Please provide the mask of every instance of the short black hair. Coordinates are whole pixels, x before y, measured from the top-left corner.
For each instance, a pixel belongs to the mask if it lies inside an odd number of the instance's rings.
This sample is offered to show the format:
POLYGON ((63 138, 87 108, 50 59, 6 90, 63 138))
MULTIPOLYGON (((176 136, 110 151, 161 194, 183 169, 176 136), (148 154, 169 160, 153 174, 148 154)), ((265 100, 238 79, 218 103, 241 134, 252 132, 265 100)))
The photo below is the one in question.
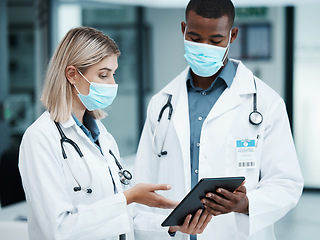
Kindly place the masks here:
POLYGON ((186 20, 190 11, 193 11, 198 15, 205 18, 212 18, 217 19, 222 17, 226 15, 229 19, 230 25, 232 26, 234 22, 235 14, 235 9, 233 3, 229 0, 190 0, 187 6, 185 14, 186 14, 186 20))

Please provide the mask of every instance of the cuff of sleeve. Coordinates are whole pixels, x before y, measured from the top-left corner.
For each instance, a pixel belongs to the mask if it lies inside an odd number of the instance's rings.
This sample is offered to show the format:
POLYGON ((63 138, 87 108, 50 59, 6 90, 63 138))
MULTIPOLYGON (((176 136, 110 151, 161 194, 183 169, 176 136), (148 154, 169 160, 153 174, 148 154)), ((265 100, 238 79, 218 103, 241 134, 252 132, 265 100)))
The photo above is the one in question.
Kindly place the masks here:
POLYGON ((170 232, 168 229, 168 232, 169 236, 173 238, 174 236, 175 238, 176 232, 170 232))
POLYGON ((250 223, 249 219, 249 215, 240 213, 235 213, 235 218, 237 229, 237 231, 241 234, 245 236, 249 236, 249 223, 250 223))

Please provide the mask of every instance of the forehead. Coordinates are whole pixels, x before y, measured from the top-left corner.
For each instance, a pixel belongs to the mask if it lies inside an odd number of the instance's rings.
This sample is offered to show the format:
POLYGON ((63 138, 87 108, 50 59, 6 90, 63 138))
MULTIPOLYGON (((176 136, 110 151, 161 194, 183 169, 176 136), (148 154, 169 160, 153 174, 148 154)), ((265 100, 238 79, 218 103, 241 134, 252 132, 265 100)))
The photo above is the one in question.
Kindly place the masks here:
POLYGON ((224 35, 230 31, 230 27, 229 18, 225 15, 220 18, 217 19, 213 18, 205 18, 196 14, 194 11, 190 11, 186 20, 187 28, 187 32, 191 32, 189 31, 195 32, 201 34, 201 33, 205 35, 211 35, 220 33, 220 34, 224 35))
POLYGON ((116 69, 118 66, 118 56, 114 54, 109 56, 108 56, 104 58, 99 62, 91 67, 94 70, 98 70, 104 68, 112 69, 116 69))

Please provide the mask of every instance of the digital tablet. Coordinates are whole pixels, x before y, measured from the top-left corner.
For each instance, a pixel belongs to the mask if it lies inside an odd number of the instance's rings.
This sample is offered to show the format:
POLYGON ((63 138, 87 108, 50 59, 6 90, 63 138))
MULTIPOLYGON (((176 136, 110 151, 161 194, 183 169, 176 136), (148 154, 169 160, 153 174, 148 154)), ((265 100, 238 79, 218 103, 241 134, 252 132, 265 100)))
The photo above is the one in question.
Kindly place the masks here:
POLYGON ((166 226, 178 226, 183 225, 185 219, 188 214, 194 215, 199 208, 204 209, 204 205, 201 203, 201 199, 203 199, 207 193, 211 192, 215 193, 218 188, 223 188, 233 193, 242 183, 245 179, 245 177, 225 177, 223 178, 204 178, 200 180, 197 184, 186 196, 179 204, 162 223, 161 226, 165 227, 166 226))

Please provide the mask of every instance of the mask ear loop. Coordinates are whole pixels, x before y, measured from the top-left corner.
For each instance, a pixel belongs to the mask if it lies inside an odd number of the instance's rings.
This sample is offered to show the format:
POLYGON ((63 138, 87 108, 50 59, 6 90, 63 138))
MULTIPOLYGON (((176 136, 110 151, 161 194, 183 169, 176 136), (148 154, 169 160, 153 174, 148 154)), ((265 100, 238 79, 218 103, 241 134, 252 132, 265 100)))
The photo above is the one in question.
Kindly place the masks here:
POLYGON ((80 72, 77 68, 78 73, 90 84, 92 83, 80 72))
MULTIPOLYGON (((81 76, 91 85, 91 82, 79 71, 76 67, 76 69, 81 76)), ((79 95, 80 94, 81 94, 79 90, 77 88, 75 84, 72 84, 75 88, 79 95)))
POLYGON ((224 62, 229 52, 231 39, 231 34, 232 30, 230 30, 229 39, 227 47, 226 45, 227 50, 223 59, 222 62, 224 62))

